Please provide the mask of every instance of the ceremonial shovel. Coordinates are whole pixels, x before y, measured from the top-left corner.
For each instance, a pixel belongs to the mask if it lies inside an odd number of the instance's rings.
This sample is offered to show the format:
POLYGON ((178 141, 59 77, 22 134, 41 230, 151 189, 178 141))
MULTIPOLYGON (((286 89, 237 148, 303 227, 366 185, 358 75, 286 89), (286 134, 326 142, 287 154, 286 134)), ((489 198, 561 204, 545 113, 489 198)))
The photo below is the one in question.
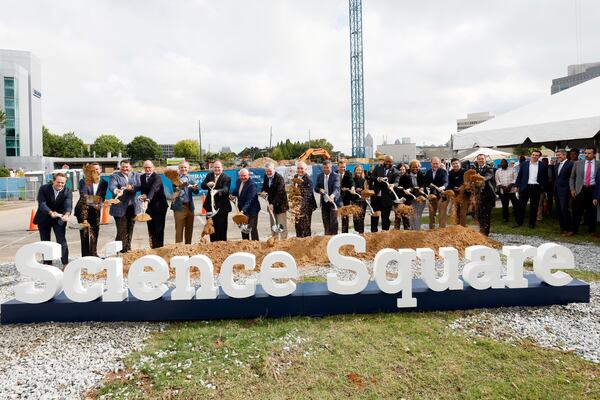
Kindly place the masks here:
MULTIPOLYGON (((275 233, 279 233, 283 232, 284 229, 283 224, 278 224, 276 221, 275 216, 269 205, 267 200, 267 205, 268 213, 271 217, 274 222, 275 223, 271 226, 271 230, 275 233)), ((266 196, 261 195, 260 197, 264 198, 266 200, 266 196)))
MULTIPOLYGON (((400 200, 392 186, 392 189, 387 188, 394 194, 395 198, 394 203, 399 204, 405 203, 403 202, 406 200, 400 200)), ((388 183, 388 178, 386 177, 384 177, 380 180, 383 182, 388 183)))
POLYGON ((219 212, 219 209, 214 209, 215 202, 214 198, 216 191, 213 189, 211 189, 210 192, 211 201, 211 205, 212 211, 207 211, 206 213, 206 218, 213 217, 219 212))
POLYGON ((248 217, 242 213, 240 211, 238 206, 237 205, 237 201, 234 201, 234 197, 230 195, 229 199, 237 210, 237 214, 232 217, 233 222, 239 227, 242 233, 246 233, 246 234, 250 233, 250 230, 248 226, 248 217))

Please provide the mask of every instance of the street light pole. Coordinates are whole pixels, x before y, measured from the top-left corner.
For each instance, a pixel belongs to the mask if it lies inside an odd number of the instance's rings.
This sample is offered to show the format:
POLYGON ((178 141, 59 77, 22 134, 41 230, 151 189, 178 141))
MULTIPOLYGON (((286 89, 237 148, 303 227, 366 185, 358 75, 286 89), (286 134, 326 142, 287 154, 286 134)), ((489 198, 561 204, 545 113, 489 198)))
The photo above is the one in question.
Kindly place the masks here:
POLYGON ((202 145, 201 126, 201 122, 199 119, 198 124, 198 137, 200 160, 200 168, 203 169, 203 162, 202 145))

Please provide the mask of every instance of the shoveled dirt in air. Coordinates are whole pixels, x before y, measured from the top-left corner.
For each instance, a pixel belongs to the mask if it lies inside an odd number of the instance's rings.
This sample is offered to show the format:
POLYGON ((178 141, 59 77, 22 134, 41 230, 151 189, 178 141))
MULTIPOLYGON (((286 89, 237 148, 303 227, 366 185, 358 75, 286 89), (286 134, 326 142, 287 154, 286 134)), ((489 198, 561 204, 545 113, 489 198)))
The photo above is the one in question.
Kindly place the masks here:
MULTIPOLYGON (((152 254, 160 256, 168 262, 175 256, 190 256, 200 254, 206 255, 212 260, 216 273, 220 272, 220 267, 224 260, 230 255, 237 252, 247 252, 256 255, 257 271, 263 259, 269 253, 275 251, 284 251, 290 253, 295 259, 299 267, 308 266, 330 266, 325 247, 332 236, 314 236, 305 238, 292 238, 281 241, 235 241, 208 243, 201 243, 193 245, 176 244, 157 249, 144 249, 128 252, 123 256, 124 270, 128 271, 130 263, 143 256, 152 254)), ((445 228, 421 231, 405 231, 395 230, 363 234, 367 241, 367 252, 356 254, 350 245, 341 252, 347 255, 352 255, 364 260, 373 260, 378 251, 385 248, 399 249, 404 248, 431 248, 436 251, 441 247, 453 247, 459 250, 462 257, 465 247, 473 245, 483 245, 498 248, 500 244, 471 229, 458 226, 453 226, 445 228)))

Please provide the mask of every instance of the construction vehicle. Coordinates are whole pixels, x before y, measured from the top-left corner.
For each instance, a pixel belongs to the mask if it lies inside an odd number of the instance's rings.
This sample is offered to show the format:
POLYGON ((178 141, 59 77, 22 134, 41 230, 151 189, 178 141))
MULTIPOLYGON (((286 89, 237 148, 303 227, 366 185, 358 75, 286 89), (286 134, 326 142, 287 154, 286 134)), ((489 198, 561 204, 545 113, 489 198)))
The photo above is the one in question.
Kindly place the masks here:
POLYGON ((328 151, 322 148, 309 148, 309 149, 299 156, 298 161, 305 161, 310 159, 310 157, 314 157, 319 156, 324 158, 322 159, 330 160, 331 156, 328 151))

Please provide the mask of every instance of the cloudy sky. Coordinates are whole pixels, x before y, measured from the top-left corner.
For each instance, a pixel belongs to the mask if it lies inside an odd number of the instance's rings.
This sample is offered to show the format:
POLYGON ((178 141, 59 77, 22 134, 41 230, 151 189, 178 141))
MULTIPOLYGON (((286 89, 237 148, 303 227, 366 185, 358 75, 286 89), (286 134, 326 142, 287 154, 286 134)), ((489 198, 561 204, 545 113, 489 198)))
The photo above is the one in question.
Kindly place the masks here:
MULTIPOLYGON (((185 138, 196 138, 198 119, 202 121, 204 141, 214 151, 228 145, 236 152, 248 145, 268 146, 270 125, 275 139, 307 140, 309 128, 313 137, 327 137, 339 151, 351 152, 348 8, 348 0, 220 0, 53 0, 3 1, 0 20, 0 48, 30 50, 42 60, 44 124, 57 134, 73 130, 88 143, 101 133, 116 133, 125 143, 138 134, 149 135, 160 143, 172 143, 185 138)), ((487 111, 500 114, 550 94, 551 79, 565 75, 569 63, 600 61, 600 2, 593 0, 415 1, 393 0, 363 0, 364 73, 366 129, 380 144, 384 135, 391 141, 407 135, 419 144, 445 143, 455 129, 456 120, 470 112, 487 111), (577 25, 580 32, 580 52, 577 46, 577 25)))

